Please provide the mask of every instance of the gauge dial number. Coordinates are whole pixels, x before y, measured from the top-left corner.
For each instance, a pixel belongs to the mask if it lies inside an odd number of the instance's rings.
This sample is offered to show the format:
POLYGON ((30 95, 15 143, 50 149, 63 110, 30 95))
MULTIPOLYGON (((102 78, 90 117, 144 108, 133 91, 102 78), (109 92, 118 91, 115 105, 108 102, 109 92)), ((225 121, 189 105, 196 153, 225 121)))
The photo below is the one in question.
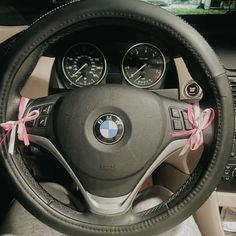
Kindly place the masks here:
POLYGON ((141 43, 133 46, 127 51, 123 59, 122 64, 122 72, 127 82, 136 87, 143 88, 148 88, 153 86, 157 84, 161 79, 165 71, 166 65, 165 59, 161 51, 155 46, 151 44, 147 43, 141 43))
POLYGON ((104 56, 100 49, 99 49, 94 45, 87 43, 81 43, 73 46, 67 50, 63 58, 62 62, 62 66, 63 72, 70 85, 73 85, 79 87, 87 86, 97 84, 103 79, 106 73, 107 64, 104 56))

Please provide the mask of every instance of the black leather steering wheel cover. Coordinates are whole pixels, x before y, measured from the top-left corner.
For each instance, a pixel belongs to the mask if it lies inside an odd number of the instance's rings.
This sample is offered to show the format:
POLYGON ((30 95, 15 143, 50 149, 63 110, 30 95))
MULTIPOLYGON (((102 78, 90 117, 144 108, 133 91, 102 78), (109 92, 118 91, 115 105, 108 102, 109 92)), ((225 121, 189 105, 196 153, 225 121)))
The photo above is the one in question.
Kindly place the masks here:
MULTIPOLYGON (((46 223, 54 227, 70 234, 95 235, 113 234, 132 235, 141 235, 145 232, 148 235, 155 235, 180 222, 188 216, 202 204, 214 189, 223 171, 223 167, 226 163, 230 152, 233 136, 233 105, 231 92, 225 72, 218 60, 213 51, 209 46, 196 31, 181 20, 161 9, 140 2, 123 0, 118 1, 114 0, 99 0, 95 1, 89 0, 78 3, 74 3, 53 12, 46 17, 39 20, 24 33, 14 43, 4 59, 5 60, 4 67, 1 72, 2 77, 0 89, 0 122, 4 122, 10 118, 15 118, 18 104, 19 92, 19 87, 23 82, 26 76, 19 77, 18 70, 29 55, 35 56, 35 61, 39 56, 44 48, 55 34, 66 27, 73 26, 76 22, 80 22, 95 19, 115 18, 120 19, 124 18, 156 26, 164 30, 186 46, 198 60, 205 72, 209 78, 209 82, 216 98, 217 108, 217 119, 218 125, 216 145, 213 156, 207 169, 204 173, 191 189, 190 193, 173 207, 158 216, 152 216, 149 220, 126 227, 120 218, 120 224, 125 226, 102 226, 90 225, 77 220, 81 217, 74 211, 67 208, 55 200, 44 191, 40 187, 33 179, 29 173, 23 162, 20 153, 12 157, 7 152, 7 142, 4 142, 0 152, 4 160, 3 162, 14 186, 16 186, 17 196, 23 204, 34 214, 46 223), (17 74, 18 80, 14 79, 17 74)), ((193 177, 188 180, 186 185, 192 181, 193 177)), ((108 225, 110 220, 106 219, 108 225)), ((181 193, 176 192, 176 196, 181 193)))

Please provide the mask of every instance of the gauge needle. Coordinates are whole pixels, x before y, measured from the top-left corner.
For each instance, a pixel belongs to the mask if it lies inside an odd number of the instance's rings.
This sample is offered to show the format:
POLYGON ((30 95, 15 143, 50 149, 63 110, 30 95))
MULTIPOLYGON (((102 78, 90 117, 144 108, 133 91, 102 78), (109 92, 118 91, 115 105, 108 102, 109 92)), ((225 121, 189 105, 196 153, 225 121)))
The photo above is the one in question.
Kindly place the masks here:
POLYGON ((141 74, 139 77, 138 75, 138 78, 134 80, 134 83, 140 79, 141 78, 142 78, 141 74))
POLYGON ((131 75, 129 79, 133 78, 137 73, 147 66, 147 63, 144 64, 144 65, 140 67, 137 71, 132 74, 131 75))
POLYGON ((83 76, 82 74, 78 79, 77 78, 75 82, 78 82, 83 76))
POLYGON ((78 74, 81 70, 88 66, 88 64, 86 63, 78 69, 72 76, 73 77, 78 74))

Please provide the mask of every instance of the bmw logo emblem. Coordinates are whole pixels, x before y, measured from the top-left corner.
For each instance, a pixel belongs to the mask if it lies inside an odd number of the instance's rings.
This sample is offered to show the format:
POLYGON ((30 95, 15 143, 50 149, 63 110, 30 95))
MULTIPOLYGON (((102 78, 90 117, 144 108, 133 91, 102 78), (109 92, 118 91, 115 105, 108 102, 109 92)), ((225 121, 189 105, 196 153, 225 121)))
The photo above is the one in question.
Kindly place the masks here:
POLYGON ((123 137, 124 131, 124 126, 122 121, 117 115, 111 114, 104 114, 97 119, 94 124, 94 132, 95 136, 101 143, 106 144, 112 144, 116 143, 123 137))

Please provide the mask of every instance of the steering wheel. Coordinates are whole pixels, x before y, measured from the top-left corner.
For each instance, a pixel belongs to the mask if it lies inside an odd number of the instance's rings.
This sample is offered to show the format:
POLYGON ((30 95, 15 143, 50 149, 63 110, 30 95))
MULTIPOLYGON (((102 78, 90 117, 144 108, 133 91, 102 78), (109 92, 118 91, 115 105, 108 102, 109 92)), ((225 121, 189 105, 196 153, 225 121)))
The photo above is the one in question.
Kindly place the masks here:
MULTIPOLYGON (((39 58, 48 47, 63 38, 87 28, 101 25, 126 26, 155 33, 163 34, 188 55, 188 59, 202 72, 198 82, 202 86, 203 96, 201 107, 210 106, 214 108, 216 116, 210 135, 212 140, 205 148, 198 164, 184 185, 169 198, 158 205, 137 213, 132 210, 132 205, 143 183, 169 155, 185 146, 188 136, 174 137, 170 135, 173 130, 170 108, 174 107, 180 112, 186 110, 187 103, 145 90, 122 85, 89 86, 58 94, 36 99, 30 99, 26 108, 26 113, 35 109, 42 109, 45 105, 50 107, 42 112, 48 117, 48 122, 40 130, 31 126, 27 128, 30 140, 51 152, 67 170, 79 188, 88 206, 88 211, 79 212, 64 205, 48 194, 36 181, 26 167, 23 159, 24 151, 19 140, 12 155, 8 153, 9 139, 3 140, 1 148, 1 160, 4 164, 7 175, 15 190, 16 197, 29 211, 46 224, 68 234, 87 235, 156 235, 183 221, 198 209, 214 190, 222 174, 231 149, 231 141, 233 137, 233 105, 231 92, 226 74, 216 55, 204 39, 190 26, 181 19, 158 7, 135 0, 87 0, 72 3, 62 6, 43 16, 17 37, 7 51, 1 66, 0 107, 0 123, 17 119, 21 88, 33 69, 39 58), (117 127, 116 133, 110 137, 103 136, 99 127, 103 119, 112 121, 117 127)), ((6 133, 1 129, 1 136, 6 133)))

